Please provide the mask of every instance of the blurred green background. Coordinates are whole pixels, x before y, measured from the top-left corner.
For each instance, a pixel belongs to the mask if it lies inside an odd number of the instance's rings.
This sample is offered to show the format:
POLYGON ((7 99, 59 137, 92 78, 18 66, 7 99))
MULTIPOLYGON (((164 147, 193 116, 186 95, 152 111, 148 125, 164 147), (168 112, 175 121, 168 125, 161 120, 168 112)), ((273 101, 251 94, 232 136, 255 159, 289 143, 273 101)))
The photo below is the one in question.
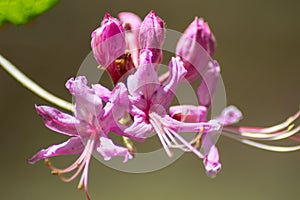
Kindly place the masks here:
MULTIPOLYGON (((215 35, 218 43, 216 56, 222 68, 222 75, 226 88, 228 103, 237 105, 244 112, 244 120, 239 124, 256 125, 270 125, 280 122, 297 110, 300 102, 299 85, 300 21, 299 1, 294 0, 280 1, 270 0, 262 1, 258 0, 246 1, 233 0, 221 1, 178 0, 168 1, 123 1, 69 0, 58 3, 55 7, 28 24, 17 27, 8 24, 0 30, 0 52, 40 84, 61 97, 71 99, 64 87, 65 80, 75 75, 81 63, 90 50, 90 34, 99 24, 106 11, 115 16, 121 11, 132 11, 143 17, 152 9, 166 22, 167 28, 179 31, 183 31, 196 15, 206 19, 215 35)), ((223 169, 215 179, 211 179, 206 176, 201 161, 191 154, 186 154, 170 166, 162 170, 146 174, 126 174, 106 167, 97 161, 91 162, 89 185, 91 199, 129 200, 138 199, 148 200, 159 199, 228 199, 232 200, 249 199, 277 200, 275 199, 299 199, 298 185, 300 178, 300 152, 296 152, 284 154, 268 152, 249 147, 221 136, 218 143, 223 169)), ((0 146, 1 168, 0 189, 1 199, 21 199, 25 200, 40 199, 46 200, 55 199, 85 199, 85 194, 76 190, 77 181, 67 184, 62 182, 55 176, 51 176, 47 167, 41 162, 34 165, 27 164, 26 160, 39 150, 51 144, 63 141, 65 137, 46 129, 34 109, 34 104, 45 104, 45 102, 25 89, 1 69, 0 74, 0 131, 1 135, 0 146)))

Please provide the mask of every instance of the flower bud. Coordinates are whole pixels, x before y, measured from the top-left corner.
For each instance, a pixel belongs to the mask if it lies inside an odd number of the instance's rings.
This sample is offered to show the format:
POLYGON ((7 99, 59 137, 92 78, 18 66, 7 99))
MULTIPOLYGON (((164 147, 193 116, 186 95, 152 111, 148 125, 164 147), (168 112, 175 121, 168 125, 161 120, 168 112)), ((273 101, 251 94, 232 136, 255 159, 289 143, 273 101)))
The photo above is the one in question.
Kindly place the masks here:
POLYGON ((177 45, 176 50, 176 54, 181 57, 184 62, 184 66, 188 71, 188 72, 185 78, 190 81, 194 81, 203 71, 206 67, 209 59, 209 56, 213 56, 215 49, 215 37, 211 32, 209 27, 207 23, 201 18, 196 17, 194 21, 189 25, 180 39, 177 45), (207 52, 203 51, 206 50, 207 52))
POLYGON ((162 50, 161 50, 165 37, 164 21, 156 15, 154 11, 151 11, 145 18, 140 27, 139 40, 141 50, 142 49, 147 49, 151 51, 153 55, 152 60, 153 63, 161 63, 162 59, 162 50))
POLYGON ((100 65, 104 67, 108 67, 113 61, 125 53, 126 45, 125 35, 125 31, 120 21, 115 18, 114 18, 107 13, 104 17, 103 21, 101 22, 101 26, 94 31, 91 36, 92 37, 91 44, 91 45, 94 55, 95 58, 100 65))

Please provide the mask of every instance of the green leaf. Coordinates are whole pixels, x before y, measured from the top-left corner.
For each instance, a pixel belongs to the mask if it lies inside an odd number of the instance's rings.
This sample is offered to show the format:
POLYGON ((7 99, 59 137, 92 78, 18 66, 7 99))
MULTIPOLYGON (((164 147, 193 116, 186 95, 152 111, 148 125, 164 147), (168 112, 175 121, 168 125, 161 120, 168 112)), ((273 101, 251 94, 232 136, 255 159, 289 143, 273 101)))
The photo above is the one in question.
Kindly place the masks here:
POLYGON ((25 24, 26 23, 33 18, 45 12, 55 5, 60 1, 58 0, 0 0, 0 26, 7 22, 17 25, 25 24))

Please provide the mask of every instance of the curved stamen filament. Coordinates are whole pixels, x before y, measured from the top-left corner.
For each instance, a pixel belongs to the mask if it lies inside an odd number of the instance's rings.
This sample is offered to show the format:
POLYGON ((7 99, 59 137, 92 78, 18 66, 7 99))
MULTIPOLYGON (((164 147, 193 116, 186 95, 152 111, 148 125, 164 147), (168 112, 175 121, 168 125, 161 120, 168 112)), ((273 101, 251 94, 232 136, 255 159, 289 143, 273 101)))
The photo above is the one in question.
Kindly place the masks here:
POLYGON ((298 132, 300 131, 300 126, 298 126, 295 128, 290 128, 291 126, 287 128, 287 130, 271 133, 258 133, 248 132, 238 131, 230 128, 224 127, 223 131, 229 132, 235 134, 240 137, 257 140, 279 140, 283 139, 288 138, 294 135, 298 132))
POLYGON ((285 121, 283 123, 277 124, 277 125, 265 128, 255 127, 246 127, 242 126, 238 127, 232 126, 227 126, 227 128, 240 132, 250 132, 254 134, 259 133, 263 133, 267 134, 268 133, 272 133, 277 132, 283 129, 288 129, 289 126, 300 117, 300 109, 297 113, 290 117, 285 121))
MULTIPOLYGON (((188 142, 175 131, 170 128, 170 124, 165 125, 167 122, 165 120, 155 113, 151 113, 150 116, 150 122, 153 126, 158 135, 159 138, 168 156, 172 155, 169 148, 178 148, 184 151, 188 151, 192 152, 198 156, 199 158, 203 159, 204 157, 192 144, 200 140, 201 134, 196 137, 193 141, 189 142, 188 142)), ((204 126, 198 129, 202 131, 200 133, 204 130, 204 126)))
POLYGON ((270 151, 281 152, 288 152, 300 150, 300 145, 290 146, 277 146, 269 145, 257 142, 251 140, 245 139, 238 137, 235 136, 230 133, 226 132, 223 132, 223 134, 231 138, 248 145, 251 146, 262 149, 270 151))
MULTIPOLYGON (((199 132, 194 139, 189 142, 192 146, 193 145, 194 148, 197 149, 200 147, 201 143, 201 137, 203 133, 204 128, 202 126, 202 128, 199 132)), ((184 151, 189 152, 190 152, 190 149, 186 148, 186 146, 181 144, 178 144, 174 138, 173 138, 175 142, 173 143, 176 145, 172 145, 169 147, 174 148, 179 148, 184 151)), ((168 135, 168 132, 167 133, 168 135)))
MULTIPOLYGON (((79 183, 77 187, 79 189, 81 189, 84 184, 84 189, 87 197, 88 199, 89 200, 90 198, 88 194, 88 173, 90 160, 92 153, 92 151, 90 151, 87 156, 85 160, 85 167, 81 177, 79 183)), ((94 147, 95 140, 93 139, 91 142, 91 149, 95 148, 94 147)))
POLYGON ((168 146, 166 143, 164 136, 163 138, 164 133, 161 126, 159 124, 155 119, 150 119, 150 122, 154 128, 157 133, 158 136, 166 152, 169 157, 172 157, 173 155, 168 146))
POLYGON ((52 170, 52 174, 61 174, 68 173, 79 167, 86 156, 87 152, 88 153, 91 141, 89 140, 88 139, 86 146, 84 150, 80 156, 73 164, 68 167, 64 169, 60 169, 53 166, 49 160, 50 159, 45 159, 45 162, 48 167, 52 170))
POLYGON ((169 71, 159 76, 159 82, 162 83, 166 81, 169 77, 170 76, 170 72, 169 71))
POLYGON ((82 153, 78 159, 71 165, 68 167, 64 169, 60 169, 55 167, 50 163, 49 159, 45 160, 46 163, 50 169, 51 169, 53 174, 57 174, 61 180, 65 182, 69 182, 73 180, 82 172, 82 174, 78 185, 77 188, 81 190, 84 185, 85 192, 87 196, 88 199, 90 199, 88 193, 88 173, 89 165, 95 142, 96 134, 92 134, 88 140, 84 149, 82 153), (77 169, 75 173, 71 176, 67 178, 63 175, 65 174, 73 171, 77 169))
POLYGON ((268 128, 248 127, 239 127, 227 126, 223 128, 223 134, 228 137, 232 138, 245 144, 258 148, 271 151, 280 152, 288 152, 293 151, 300 150, 300 145, 290 146, 277 146, 265 144, 256 141, 272 141, 286 139, 290 139, 300 143, 300 137, 296 135, 300 130, 300 125, 295 126, 294 122, 300 117, 300 109, 296 114, 290 117, 282 123, 268 128))
POLYGON ((167 132, 171 132, 170 133, 176 137, 174 138, 176 138, 192 152, 200 158, 203 159, 204 157, 201 153, 188 142, 177 133, 171 129, 165 128, 166 133, 167 132))
POLYGON ((69 111, 73 111, 73 105, 70 103, 58 97, 47 91, 29 78, 15 66, 1 55, 0 56, 0 66, 1 66, 14 78, 25 87, 38 96, 53 104, 58 106, 64 109, 69 111))

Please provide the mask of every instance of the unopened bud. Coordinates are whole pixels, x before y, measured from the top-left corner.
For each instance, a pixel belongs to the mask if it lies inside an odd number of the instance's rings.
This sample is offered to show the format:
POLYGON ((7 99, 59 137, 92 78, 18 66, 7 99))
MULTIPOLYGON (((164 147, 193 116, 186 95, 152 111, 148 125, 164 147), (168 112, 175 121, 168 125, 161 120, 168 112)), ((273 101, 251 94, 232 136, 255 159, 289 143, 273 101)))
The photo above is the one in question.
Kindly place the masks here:
POLYGON ((126 45, 125 35, 125 31, 121 23, 118 19, 114 18, 107 13, 101 23, 101 26, 94 31, 91 36, 92 37, 91 44, 92 49, 96 60, 101 66, 106 67, 107 67, 116 59, 125 53, 126 45))
POLYGON ((184 67, 188 70, 188 72, 185 78, 190 81, 193 81, 200 76, 200 75, 206 67, 210 56, 214 55, 215 48, 215 44, 216 44, 214 35, 211 32, 209 27, 207 23, 201 18, 196 17, 194 21, 189 25, 180 39, 177 45, 176 50, 176 54, 181 57, 184 63, 184 67))
POLYGON ((142 49, 147 49, 151 51, 153 55, 152 58, 152 62, 155 63, 161 63, 162 59, 162 46, 164 42, 165 38, 165 34, 164 21, 156 15, 154 11, 151 11, 145 18, 140 27, 139 40, 141 50, 142 49))

